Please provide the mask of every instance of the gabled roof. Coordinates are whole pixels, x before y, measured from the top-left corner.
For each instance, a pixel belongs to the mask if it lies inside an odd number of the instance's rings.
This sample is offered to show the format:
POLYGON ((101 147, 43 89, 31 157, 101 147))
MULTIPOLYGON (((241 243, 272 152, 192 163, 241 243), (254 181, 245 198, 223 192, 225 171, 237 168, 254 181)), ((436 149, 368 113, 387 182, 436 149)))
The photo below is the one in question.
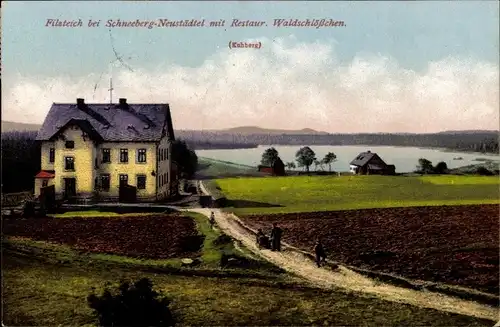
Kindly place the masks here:
POLYGON ((351 161, 350 165, 363 166, 365 166, 372 158, 376 156, 376 153, 374 153, 367 151, 369 152, 363 152, 358 155, 355 159, 351 161))
POLYGON ((70 126, 77 126, 88 135, 93 140, 99 141, 103 141, 103 139, 101 135, 95 130, 88 120, 76 119, 70 119, 67 123, 58 130, 57 130, 55 134, 48 139, 52 140, 56 138, 61 134, 65 131, 64 130, 70 126))
POLYGON ((99 135, 103 141, 159 141, 165 135, 171 140, 175 140, 169 104, 129 104, 121 100, 119 104, 90 104, 84 103, 82 99, 79 104, 75 103, 53 103, 37 136, 36 140, 49 140, 61 129, 71 121, 90 130, 94 136, 99 135))

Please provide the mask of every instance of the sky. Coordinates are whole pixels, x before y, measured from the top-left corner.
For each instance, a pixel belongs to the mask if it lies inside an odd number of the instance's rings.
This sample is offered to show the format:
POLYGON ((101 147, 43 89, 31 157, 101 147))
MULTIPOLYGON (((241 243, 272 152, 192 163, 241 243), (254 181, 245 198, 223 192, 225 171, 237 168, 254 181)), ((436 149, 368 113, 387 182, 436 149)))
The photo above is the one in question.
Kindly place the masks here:
POLYGON ((70 2, 6 2, 2 2, 2 120, 30 123, 42 123, 52 103, 72 103, 81 97, 87 102, 103 103, 110 102, 109 79, 113 79, 113 102, 125 97, 129 103, 170 103, 175 129, 218 129, 252 125, 265 128, 288 129, 310 128, 335 133, 378 132, 432 132, 450 130, 499 128, 499 7, 498 1, 326 2, 300 1, 286 2, 216 2, 90 1, 70 2), (107 20, 127 21, 192 20, 225 21, 225 27, 106 27, 107 20), (275 27, 274 19, 330 19, 344 23, 334 27, 275 27), (48 19, 83 21, 83 27, 46 27, 48 19), (231 27, 233 19, 266 22, 262 27, 231 27), (230 42, 260 43, 260 48, 229 48, 230 42), (99 26, 88 27, 89 20, 100 21, 99 26), (117 61, 114 51, 123 59, 124 65, 117 61))

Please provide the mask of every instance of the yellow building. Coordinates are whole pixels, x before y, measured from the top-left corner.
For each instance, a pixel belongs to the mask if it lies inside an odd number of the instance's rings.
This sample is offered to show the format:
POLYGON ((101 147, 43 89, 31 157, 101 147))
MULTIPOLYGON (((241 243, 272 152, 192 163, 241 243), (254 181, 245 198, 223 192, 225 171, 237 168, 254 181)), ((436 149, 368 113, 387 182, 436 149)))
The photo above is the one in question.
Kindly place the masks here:
POLYGON ((126 99, 120 99, 118 104, 86 104, 83 99, 78 99, 74 104, 53 104, 37 136, 37 140, 41 142, 41 170, 35 178, 35 196, 39 196, 43 187, 54 185, 56 197, 68 199, 83 198, 99 201, 156 201, 166 199, 176 194, 178 189, 177 175, 175 165, 171 160, 172 142, 175 140, 169 104, 128 104, 126 99))

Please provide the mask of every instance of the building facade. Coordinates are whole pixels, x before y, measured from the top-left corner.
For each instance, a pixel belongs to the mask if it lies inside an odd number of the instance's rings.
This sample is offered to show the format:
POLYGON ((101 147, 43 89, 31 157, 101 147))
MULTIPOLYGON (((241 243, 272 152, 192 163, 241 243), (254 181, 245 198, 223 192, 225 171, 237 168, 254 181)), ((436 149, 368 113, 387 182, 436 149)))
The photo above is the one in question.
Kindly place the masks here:
POLYGON ((370 151, 359 153, 355 159, 350 162, 350 172, 354 174, 359 174, 363 175, 367 174, 388 175, 395 175, 395 166, 386 164, 376 153, 373 153, 370 151))
POLYGON ((175 141, 169 104, 128 104, 126 99, 120 99, 118 104, 86 104, 83 99, 77 99, 76 104, 53 104, 37 136, 37 140, 41 142, 41 171, 35 176, 35 196, 39 196, 42 188, 53 184, 57 198, 75 199, 82 198, 100 201, 120 201, 121 190, 127 185, 135 188, 135 201, 157 201, 166 199, 177 194, 178 184, 175 164, 171 159, 172 142, 175 141))

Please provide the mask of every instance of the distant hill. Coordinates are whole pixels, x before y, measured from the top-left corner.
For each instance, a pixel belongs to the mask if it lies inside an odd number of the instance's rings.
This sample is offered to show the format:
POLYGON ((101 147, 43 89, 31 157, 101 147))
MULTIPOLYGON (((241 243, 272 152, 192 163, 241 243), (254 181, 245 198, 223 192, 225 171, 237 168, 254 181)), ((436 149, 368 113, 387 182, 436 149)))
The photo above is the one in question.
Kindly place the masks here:
POLYGON ((322 131, 318 131, 308 128, 306 128, 299 130, 271 129, 267 129, 254 126, 241 126, 243 127, 238 127, 220 130, 213 132, 218 132, 240 134, 240 135, 257 134, 280 135, 325 135, 330 134, 322 131))
POLYGON ((500 131, 496 130, 453 130, 451 131, 444 131, 437 133, 440 134, 475 134, 494 133, 500 133, 500 131))
POLYGON ((41 128, 41 124, 31 124, 15 122, 5 121, 1 121, 1 131, 3 132, 24 131, 37 131, 41 128))

